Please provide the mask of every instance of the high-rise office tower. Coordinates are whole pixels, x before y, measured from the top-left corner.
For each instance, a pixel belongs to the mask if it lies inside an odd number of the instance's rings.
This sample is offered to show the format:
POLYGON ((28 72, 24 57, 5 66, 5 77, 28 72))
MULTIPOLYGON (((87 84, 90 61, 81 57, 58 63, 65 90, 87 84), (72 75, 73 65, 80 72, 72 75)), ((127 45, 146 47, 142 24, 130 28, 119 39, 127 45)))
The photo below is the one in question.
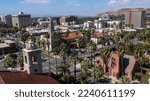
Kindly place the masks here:
POLYGON ((137 28, 144 27, 145 23, 145 11, 133 10, 134 11, 130 11, 126 12, 125 17, 125 24, 129 25, 130 26, 134 25, 132 26, 135 28, 137 28))

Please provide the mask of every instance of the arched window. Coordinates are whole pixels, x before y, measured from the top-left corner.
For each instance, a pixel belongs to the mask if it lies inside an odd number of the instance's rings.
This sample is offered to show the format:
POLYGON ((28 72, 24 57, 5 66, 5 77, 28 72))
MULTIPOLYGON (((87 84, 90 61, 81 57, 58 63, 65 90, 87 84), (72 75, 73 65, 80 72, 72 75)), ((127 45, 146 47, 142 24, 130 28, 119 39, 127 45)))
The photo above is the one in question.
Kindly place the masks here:
POLYGON ((33 64, 37 63, 37 56, 32 56, 32 62, 33 64))
POLYGON ((27 56, 25 56, 25 62, 27 65, 27 56))

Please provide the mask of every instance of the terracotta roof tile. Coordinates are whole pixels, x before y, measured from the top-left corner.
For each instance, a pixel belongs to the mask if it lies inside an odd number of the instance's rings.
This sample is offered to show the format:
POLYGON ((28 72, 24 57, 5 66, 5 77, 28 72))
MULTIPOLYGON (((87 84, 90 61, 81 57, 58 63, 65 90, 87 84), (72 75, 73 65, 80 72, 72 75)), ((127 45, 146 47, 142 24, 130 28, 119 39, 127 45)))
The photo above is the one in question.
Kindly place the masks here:
POLYGON ((66 40, 73 39, 80 38, 84 35, 80 32, 72 32, 74 33, 71 33, 67 36, 63 38, 66 40))
POLYGON ((25 72, 0 72, 0 76, 1 80, 0 78, 0 84, 2 80, 5 84, 56 84, 60 83, 49 76, 44 74, 36 75, 28 74, 25 72))

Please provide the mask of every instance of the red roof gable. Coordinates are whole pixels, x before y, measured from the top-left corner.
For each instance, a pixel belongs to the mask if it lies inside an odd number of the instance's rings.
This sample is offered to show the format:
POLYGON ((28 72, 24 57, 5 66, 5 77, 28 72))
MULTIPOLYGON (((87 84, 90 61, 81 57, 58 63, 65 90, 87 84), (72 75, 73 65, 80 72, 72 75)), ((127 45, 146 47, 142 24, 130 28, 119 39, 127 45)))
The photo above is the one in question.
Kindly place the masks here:
POLYGON ((49 76, 44 74, 38 75, 27 74, 26 72, 11 72, 7 71, 9 72, 0 72, 0 83, 5 84, 58 84, 60 83, 49 76))
POLYGON ((83 35, 81 32, 72 32, 74 33, 70 33, 68 36, 64 37, 65 40, 74 39, 80 38, 84 36, 83 35))

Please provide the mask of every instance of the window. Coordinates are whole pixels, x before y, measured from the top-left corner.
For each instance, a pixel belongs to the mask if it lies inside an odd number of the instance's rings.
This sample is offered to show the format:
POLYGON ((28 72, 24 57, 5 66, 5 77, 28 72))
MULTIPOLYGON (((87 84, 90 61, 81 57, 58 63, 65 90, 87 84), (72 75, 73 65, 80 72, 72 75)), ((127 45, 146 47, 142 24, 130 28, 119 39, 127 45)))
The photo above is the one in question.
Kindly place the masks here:
POLYGON ((37 73, 39 71, 36 69, 34 69, 34 72, 37 73))
POLYGON ((37 63, 37 56, 33 56, 32 59, 32 63, 37 63))
POLYGON ((27 56, 25 56, 25 62, 27 65, 27 56))

